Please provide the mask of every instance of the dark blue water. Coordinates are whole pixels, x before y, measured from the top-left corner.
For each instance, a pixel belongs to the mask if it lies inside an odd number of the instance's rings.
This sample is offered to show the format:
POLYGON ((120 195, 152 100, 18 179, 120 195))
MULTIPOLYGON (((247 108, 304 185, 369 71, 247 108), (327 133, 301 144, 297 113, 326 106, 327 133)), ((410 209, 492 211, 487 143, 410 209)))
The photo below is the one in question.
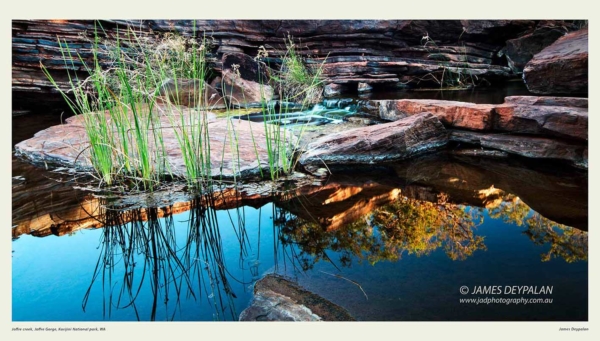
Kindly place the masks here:
MULTIPOLYGON (((418 223, 384 229, 374 216, 385 210, 377 210, 344 227, 329 231, 270 203, 258 209, 250 207, 219 211, 196 209, 169 217, 143 222, 127 222, 118 226, 80 231, 58 237, 53 235, 41 238, 25 235, 13 241, 12 274, 12 317, 14 321, 110 321, 163 320, 191 321, 235 320, 252 299, 252 283, 266 273, 277 272, 288 276, 307 288, 344 307, 359 320, 385 321, 480 320, 588 320, 588 289, 587 232, 549 222, 525 206, 527 216, 512 220, 508 215, 490 215, 487 209, 432 204, 413 200, 399 206, 401 210, 437 207, 448 213, 467 212, 468 219, 455 226, 441 213, 434 213, 443 223, 468 230, 467 237, 457 237, 449 227, 440 233, 437 226, 426 227, 424 234, 412 233, 420 228, 418 223), (463 284, 471 289, 477 286, 552 286, 552 295, 525 296, 551 298, 552 304, 461 304, 459 289, 463 284), (527 218, 537 218, 537 225, 527 218)), ((524 295, 496 295, 497 298, 516 298, 524 295)), ((384 213, 384 219, 395 219, 384 213)))

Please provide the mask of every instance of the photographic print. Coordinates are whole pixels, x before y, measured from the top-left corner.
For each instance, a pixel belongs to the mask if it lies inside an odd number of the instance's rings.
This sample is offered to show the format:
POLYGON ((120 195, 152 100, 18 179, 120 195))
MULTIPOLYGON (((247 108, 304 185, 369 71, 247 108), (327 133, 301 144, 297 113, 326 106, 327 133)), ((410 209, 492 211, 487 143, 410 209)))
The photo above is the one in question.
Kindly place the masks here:
MULTIPOLYGON (((588 321, 588 20, 320 20, 298 19, 138 20, 12 19, 12 322, 261 321, 588 321)), ((95 328, 79 324, 55 329, 95 328)))

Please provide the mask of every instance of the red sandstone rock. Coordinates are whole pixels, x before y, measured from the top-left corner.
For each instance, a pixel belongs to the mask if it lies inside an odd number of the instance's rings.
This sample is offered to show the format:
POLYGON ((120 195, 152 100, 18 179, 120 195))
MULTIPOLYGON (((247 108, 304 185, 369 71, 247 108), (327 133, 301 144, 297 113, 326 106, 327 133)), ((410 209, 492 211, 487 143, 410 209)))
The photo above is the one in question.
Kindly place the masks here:
POLYGON ((500 131, 518 134, 532 134, 563 137, 587 140, 588 132, 588 118, 587 99, 575 98, 524 96, 506 97, 505 103, 500 105, 478 104, 464 102, 437 100, 416 100, 411 99, 397 100, 383 100, 367 101, 361 110, 384 119, 393 121, 405 117, 425 112, 430 112, 436 115, 446 127, 483 131, 500 131))
POLYGON ((523 77, 529 90, 534 93, 541 94, 588 94, 588 28, 570 33, 560 38, 551 45, 547 47, 537 54, 528 62, 523 71, 523 77))
POLYGON ((543 106, 562 106, 567 107, 588 108, 588 98, 570 97, 562 97, 540 96, 509 96, 505 98, 504 103, 507 104, 528 105, 543 106))
MULTIPOLYGON (((246 175, 253 176, 259 175, 262 169, 264 174, 268 174, 269 166, 267 147, 267 139, 264 124, 241 120, 218 119, 212 114, 204 111, 200 112, 190 109, 182 109, 173 106, 169 108, 160 107, 158 112, 162 134, 162 141, 172 173, 176 176, 185 176, 186 168, 176 133, 176 129, 181 135, 181 129, 189 129, 192 124, 206 124, 209 135, 211 171, 211 176, 228 178, 246 175), (163 110, 174 111, 170 114, 159 113, 163 110), (199 123, 203 116, 206 115, 205 123, 199 123), (182 128, 181 122, 185 122, 182 128), (235 137, 235 143, 231 142, 235 137)), ((83 115, 68 118, 65 124, 54 126, 36 133, 33 138, 23 141, 15 146, 15 152, 36 162, 55 163, 71 167, 90 168, 88 141, 83 124, 83 115)), ((154 147, 153 136, 149 136, 150 155, 154 153, 154 147)), ((288 141, 292 144, 296 137, 288 136, 288 141)), ((131 155, 134 161, 136 155, 131 155)))
POLYGON ((545 26, 537 29, 533 32, 517 38, 508 40, 506 43, 506 49, 505 53, 508 61, 509 67, 516 73, 521 73, 526 64, 532 59, 534 55, 538 53, 543 49, 555 42, 559 38, 567 33, 567 29, 564 27, 551 27, 545 26))
POLYGON ((510 153, 532 158, 560 159, 570 161, 575 165, 583 168, 587 168, 587 159, 584 155, 585 146, 548 138, 536 137, 513 136, 507 135, 490 135, 481 137, 481 144, 483 147, 497 149, 510 153))
POLYGON ((489 133, 491 134, 466 131, 451 130, 449 137, 450 141, 461 142, 472 144, 480 145, 485 148, 501 150, 505 152, 530 158, 553 159, 569 161, 577 167, 588 169, 587 149, 587 145, 543 137, 523 136, 489 133))
POLYGON ((497 131, 507 131, 512 133, 523 134, 554 135, 554 136, 574 138, 587 141, 588 137, 588 108, 582 108, 559 106, 523 105, 504 104, 495 107, 494 123, 493 129, 497 131))
POLYGON ((305 165, 356 164, 364 164, 405 159, 414 155, 442 147, 447 143, 446 130, 436 116, 430 113, 422 113, 393 122, 361 128, 352 129, 323 137, 308 145, 307 150, 300 158, 300 164, 305 165))
POLYGON ((267 102, 273 98, 274 92, 273 88, 271 86, 243 79, 236 73, 231 70, 227 69, 222 71, 222 82, 221 86, 223 95, 229 103, 235 106, 240 105, 265 101, 267 102))
POLYGON ((169 79, 168 81, 162 84, 158 95, 158 99, 161 103, 168 102, 178 105, 182 105, 188 107, 194 107, 209 108, 224 107, 224 103, 222 98, 216 90, 216 89, 200 80, 196 79, 178 79, 176 81, 169 79), (203 93, 201 96, 201 89, 203 93))
POLYGON ((395 120, 424 112, 430 112, 437 116, 444 125, 451 127, 475 130, 490 130, 492 127, 492 115, 493 105, 479 104, 453 101, 433 100, 382 100, 373 102, 379 102, 379 117, 388 120, 395 120))

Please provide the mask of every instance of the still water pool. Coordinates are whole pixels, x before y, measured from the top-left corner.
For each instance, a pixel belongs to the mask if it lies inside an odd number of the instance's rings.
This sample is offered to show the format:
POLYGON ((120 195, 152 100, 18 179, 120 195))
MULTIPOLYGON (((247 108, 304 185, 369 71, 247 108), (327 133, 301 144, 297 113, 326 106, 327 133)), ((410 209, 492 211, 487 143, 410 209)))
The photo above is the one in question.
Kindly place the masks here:
MULTIPOLYGON (((46 231, 13 232, 12 275, 12 317, 14 321, 133 321, 161 320, 192 321, 237 320, 240 312, 251 303, 253 283, 265 274, 276 272, 345 308, 358 320, 380 321, 519 320, 567 321, 588 319, 587 207, 586 186, 580 188, 582 177, 535 173, 541 187, 531 188, 511 182, 519 191, 508 191, 511 181, 491 175, 476 178, 477 167, 456 161, 430 160, 424 163, 437 170, 435 180, 408 178, 397 169, 395 175, 386 178, 372 174, 337 176, 324 185, 307 189, 290 199, 217 210, 197 203, 180 213, 170 213, 163 209, 140 209, 121 212, 109 210, 89 215, 107 226, 90 228, 48 226, 46 231), (460 298, 503 299, 543 298, 545 303, 461 303, 460 298), (551 287, 551 294, 504 294, 506 286, 551 287), (563 212, 555 212, 553 198, 549 191, 564 189, 564 196, 557 202, 572 202, 563 212), (500 286, 502 294, 471 295, 476 287, 500 286), (569 222, 577 228, 557 223, 530 208, 535 207, 555 220, 569 222), (471 293, 464 295, 459 291, 465 285, 471 293), (494 181, 497 188, 485 182, 494 181)), ((424 168, 417 172, 423 178, 424 168)))

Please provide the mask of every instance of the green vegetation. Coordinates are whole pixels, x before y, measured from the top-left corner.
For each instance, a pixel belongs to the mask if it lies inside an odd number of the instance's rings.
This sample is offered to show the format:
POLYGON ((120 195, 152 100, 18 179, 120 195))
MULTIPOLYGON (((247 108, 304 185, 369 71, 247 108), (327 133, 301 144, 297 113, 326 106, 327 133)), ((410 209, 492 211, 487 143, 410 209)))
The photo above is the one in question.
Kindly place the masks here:
MULTIPOLYGON (((191 188, 209 188, 215 178, 223 180, 222 170, 214 168, 217 159, 232 165, 234 174, 239 170, 239 137, 228 114, 227 136, 217 136, 225 139, 223 150, 219 152, 210 146, 209 111, 223 103, 218 93, 207 84, 210 76, 207 58, 210 42, 208 38, 197 34, 195 26, 191 38, 170 33, 155 37, 143 32, 137 32, 131 27, 118 31, 115 37, 109 37, 97 22, 92 43, 93 62, 89 62, 59 39, 66 70, 76 70, 75 62, 81 62, 90 76, 81 80, 75 72, 69 71, 70 91, 62 91, 42 64, 42 68, 48 78, 61 93, 75 114, 82 117, 89 142, 89 148, 81 152, 79 157, 88 159, 101 184, 125 186, 129 189, 153 190, 165 180, 179 176, 183 177, 191 188), (172 131, 177 140, 185 168, 185 175, 175 174, 168 161, 164 137, 167 129, 172 131), (226 145, 234 160, 226 160, 226 145), (107 38, 101 42, 101 35, 107 38)), ((287 50, 283 65, 276 78, 263 80, 265 84, 276 82, 281 90, 280 97, 283 101, 301 102, 307 106, 319 98, 321 90, 320 68, 315 72, 309 71, 295 52, 292 38, 288 37, 287 50)), ((266 133, 252 137, 259 166, 261 157, 256 146, 260 139, 265 139, 270 174, 260 174, 273 180, 293 171, 299 147, 297 138, 291 132, 276 125, 265 124, 266 133)), ((264 117, 271 117, 282 113, 281 106, 277 114, 262 92, 261 104, 264 117)), ((233 103, 227 103, 226 109, 229 113, 233 103)))
POLYGON ((330 229, 318 222, 295 217, 285 211, 281 212, 275 221, 281 221, 281 227, 284 237, 283 244, 297 244, 301 251, 299 257, 303 269, 308 269, 321 260, 332 261, 326 253, 327 249, 341 253, 339 261, 342 266, 349 266, 352 258, 366 260, 372 264, 382 261, 397 261, 405 254, 424 256, 442 247, 451 260, 464 260, 478 250, 485 250, 484 237, 474 235, 474 229, 483 221, 480 212, 447 202, 442 198, 436 203, 401 197, 340 228, 330 229))
POLYGON ((306 106, 320 102, 322 98, 323 79, 321 78, 323 65, 326 59, 319 65, 313 65, 309 67, 296 50, 296 46, 292 37, 288 35, 287 39, 284 40, 286 48, 286 53, 282 58, 282 64, 280 70, 272 74, 272 82, 275 82, 279 89, 280 97, 286 101, 293 102, 298 102, 306 106))
MULTIPOLYGON (((305 110, 322 99, 323 81, 321 76, 323 65, 326 59, 317 67, 308 67, 305 62, 296 51, 296 46, 292 37, 288 35, 284 40, 286 52, 282 59, 282 64, 279 71, 271 70, 267 73, 270 78, 267 83, 275 86, 278 92, 279 97, 283 103, 301 103, 301 110, 305 110)), ((272 179, 276 179, 282 174, 290 173, 295 168, 298 154, 300 147, 299 142, 306 125, 302 125, 293 133, 289 130, 265 123, 265 128, 267 136, 267 147, 269 155, 269 168, 272 179)), ((266 101, 263 101, 262 113, 264 122, 275 120, 283 114, 288 112, 284 105, 280 105, 277 110, 272 106, 266 105, 266 101)), ((262 45, 255 60, 259 61, 269 55, 262 45)), ((261 67, 268 69, 267 64, 259 63, 261 67)))

